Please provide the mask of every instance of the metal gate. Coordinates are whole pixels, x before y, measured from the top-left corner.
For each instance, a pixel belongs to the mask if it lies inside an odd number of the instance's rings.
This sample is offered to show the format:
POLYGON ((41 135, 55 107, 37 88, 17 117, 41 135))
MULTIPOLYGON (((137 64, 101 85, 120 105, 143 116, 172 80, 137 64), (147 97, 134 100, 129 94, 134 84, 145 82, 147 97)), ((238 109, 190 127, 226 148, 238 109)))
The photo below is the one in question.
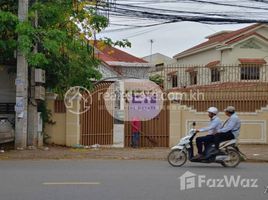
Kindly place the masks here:
POLYGON ((86 146, 96 144, 105 145, 109 145, 113 144, 113 118, 108 112, 105 106, 105 102, 103 98, 103 95, 107 90, 112 83, 113 82, 102 82, 97 84, 94 88, 93 92, 91 92, 92 98, 92 103, 90 109, 86 112, 82 114, 81 113, 80 120, 81 133, 80 142, 81 144, 86 146))
MULTIPOLYGON (((151 120, 141 122, 141 131, 140 146, 143 147, 169 147, 169 101, 164 101, 163 108, 161 112, 160 112, 158 116, 151 120)), ((131 123, 129 122, 125 122, 125 147, 130 147, 131 145, 131 139, 132 135, 131 130, 131 123)))

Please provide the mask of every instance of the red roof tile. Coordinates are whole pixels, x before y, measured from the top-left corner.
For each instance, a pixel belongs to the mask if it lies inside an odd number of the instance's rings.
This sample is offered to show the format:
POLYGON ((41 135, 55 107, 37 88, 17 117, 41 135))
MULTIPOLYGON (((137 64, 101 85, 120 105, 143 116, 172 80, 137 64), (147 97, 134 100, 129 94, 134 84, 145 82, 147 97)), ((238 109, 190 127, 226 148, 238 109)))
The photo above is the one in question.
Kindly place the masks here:
POLYGON ((235 36, 240 37, 241 34, 253 29, 257 27, 263 25, 258 23, 235 31, 223 33, 209 38, 209 40, 205 42, 195 46, 174 56, 175 57, 184 54, 189 53, 195 50, 201 49, 202 48, 207 47, 211 45, 221 43, 229 40, 235 37, 235 36))
POLYGON ((254 35, 263 39, 264 40, 268 41, 268 39, 261 35, 255 32, 251 32, 249 33, 248 33, 244 35, 242 35, 238 37, 228 41, 228 42, 225 43, 228 44, 232 44, 236 42, 244 39, 250 36, 253 36, 254 35))
POLYGON ((102 61, 107 62, 111 61, 118 62, 135 63, 146 63, 148 62, 144 60, 127 53, 114 47, 113 47, 106 45, 101 45, 100 42, 97 42, 97 48, 99 52, 98 51, 97 55, 102 61))

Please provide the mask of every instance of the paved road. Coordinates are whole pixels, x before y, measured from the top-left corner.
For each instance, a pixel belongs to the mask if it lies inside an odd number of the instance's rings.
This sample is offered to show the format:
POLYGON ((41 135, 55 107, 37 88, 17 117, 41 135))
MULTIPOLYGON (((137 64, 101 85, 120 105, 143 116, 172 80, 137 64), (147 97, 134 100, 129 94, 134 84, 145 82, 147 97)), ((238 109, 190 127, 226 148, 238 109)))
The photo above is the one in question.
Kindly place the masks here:
MULTIPOLYGON (((181 168, 172 168, 166 161, 132 160, 52 160, 30 161, 0 161, 0 199, 3 200, 169 200, 178 199, 182 200, 191 199, 211 199, 224 200, 229 199, 242 200, 259 200, 263 199, 268 200, 268 188, 265 195, 265 189, 268 185, 268 164, 255 163, 249 164, 243 163, 238 168, 232 169, 227 169, 217 165, 206 165, 189 163, 181 168), (203 182, 201 188, 197 188, 185 190, 181 190, 181 184, 178 178, 187 171, 189 171, 197 175, 206 175, 206 179, 200 178, 203 180, 221 178, 225 175, 229 178, 232 174, 243 178, 258 179, 257 183, 258 188, 221 188, 209 188, 203 182)), ((243 184, 247 183, 244 180, 243 184)), ((209 184, 212 184, 210 180, 209 184)))

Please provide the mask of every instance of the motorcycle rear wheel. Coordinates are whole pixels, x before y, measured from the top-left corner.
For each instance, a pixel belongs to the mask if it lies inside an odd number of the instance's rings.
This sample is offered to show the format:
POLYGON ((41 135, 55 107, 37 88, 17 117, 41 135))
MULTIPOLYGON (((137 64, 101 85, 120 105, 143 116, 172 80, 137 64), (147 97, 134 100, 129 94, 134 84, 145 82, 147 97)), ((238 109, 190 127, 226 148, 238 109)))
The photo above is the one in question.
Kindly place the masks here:
POLYGON ((184 165, 187 160, 187 156, 185 152, 179 149, 175 149, 171 151, 168 156, 167 159, 170 165, 174 167, 179 167, 183 165, 184 165))
POLYGON ((222 163, 221 162, 222 166, 232 168, 237 167, 241 161, 241 158, 239 152, 235 151, 237 150, 232 149, 228 149, 227 152, 227 154, 230 158, 230 160, 224 161, 222 163))

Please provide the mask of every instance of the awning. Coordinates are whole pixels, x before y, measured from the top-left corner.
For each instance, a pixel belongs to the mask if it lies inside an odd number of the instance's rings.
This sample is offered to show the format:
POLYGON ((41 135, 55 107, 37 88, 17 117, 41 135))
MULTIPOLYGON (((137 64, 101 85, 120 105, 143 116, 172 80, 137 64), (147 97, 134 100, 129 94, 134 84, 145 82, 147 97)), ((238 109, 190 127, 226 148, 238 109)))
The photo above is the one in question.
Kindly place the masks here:
POLYGON ((266 59, 261 58, 263 59, 254 58, 256 59, 238 58, 240 59, 238 59, 241 64, 247 64, 258 65, 262 65, 268 63, 264 60, 266 59))
POLYGON ((177 71, 172 71, 168 73, 167 74, 167 75, 172 76, 172 75, 176 75, 177 73, 177 71))
POLYGON ((190 67, 188 68, 184 71, 191 73, 191 72, 195 72, 196 71, 196 67, 190 67))
POLYGON ((216 66, 220 64, 220 62, 218 59, 217 61, 213 61, 207 64, 206 67, 209 68, 213 68, 218 67, 216 66))

